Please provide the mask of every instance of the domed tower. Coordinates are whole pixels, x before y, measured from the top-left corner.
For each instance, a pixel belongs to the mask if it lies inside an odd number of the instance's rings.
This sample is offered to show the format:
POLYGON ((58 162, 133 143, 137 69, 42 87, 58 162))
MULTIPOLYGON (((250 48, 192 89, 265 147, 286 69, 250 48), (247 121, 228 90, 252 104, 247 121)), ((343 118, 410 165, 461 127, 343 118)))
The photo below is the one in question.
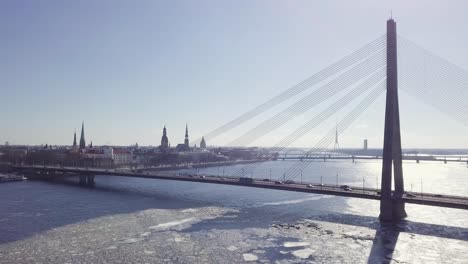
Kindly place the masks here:
POLYGON ((167 135, 166 127, 164 125, 163 131, 163 135, 161 139, 161 150, 165 151, 169 149, 169 143, 167 135))
POLYGON ((200 148, 205 149, 206 147, 206 143, 204 137, 202 137, 200 144, 200 148))

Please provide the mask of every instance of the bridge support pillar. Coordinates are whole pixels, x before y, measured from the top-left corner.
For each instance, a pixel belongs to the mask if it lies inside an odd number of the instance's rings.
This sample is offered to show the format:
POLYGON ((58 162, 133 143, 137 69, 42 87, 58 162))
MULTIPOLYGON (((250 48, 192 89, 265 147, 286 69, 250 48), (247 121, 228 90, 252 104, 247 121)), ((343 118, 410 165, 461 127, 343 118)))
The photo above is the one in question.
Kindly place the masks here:
POLYGON ((92 187, 95 185, 95 179, 94 181, 95 176, 92 174, 88 174, 90 175, 80 175, 79 178, 79 183, 81 186, 85 186, 92 187))
POLYGON ((96 176, 93 175, 89 175, 85 176, 87 177, 87 185, 91 187, 95 185, 94 177, 96 176))
POLYGON ((80 175, 79 178, 79 184, 82 185, 86 185, 87 180, 87 176, 85 175, 80 175))
POLYGON ((394 222, 399 221, 407 216, 405 209, 405 205, 403 201, 404 188, 402 164, 402 157, 399 112, 398 93, 397 64, 397 44, 396 23, 393 19, 387 20, 387 67, 386 100, 384 139, 381 188, 380 220, 386 222, 394 222), (392 171, 395 189, 392 193, 392 171))

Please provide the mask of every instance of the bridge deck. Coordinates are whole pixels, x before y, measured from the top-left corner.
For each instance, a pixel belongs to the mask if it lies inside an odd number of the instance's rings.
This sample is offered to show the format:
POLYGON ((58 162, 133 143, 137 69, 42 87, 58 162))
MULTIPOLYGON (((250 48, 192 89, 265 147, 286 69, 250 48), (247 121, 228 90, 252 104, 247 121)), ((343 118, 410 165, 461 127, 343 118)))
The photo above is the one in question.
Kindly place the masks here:
MULTIPOLYGON (((111 170, 58 167, 22 166, 16 166, 15 169, 20 170, 31 170, 42 173, 50 174, 63 173, 62 175, 66 175, 66 173, 72 173, 80 175, 87 174, 110 176, 118 176, 139 178, 182 181, 208 183, 249 187, 289 191, 340 196, 377 200, 381 200, 378 190, 369 188, 353 188, 349 190, 345 190, 337 186, 308 183, 303 183, 279 184, 275 182, 264 179, 255 179, 250 183, 239 182, 239 178, 214 176, 186 175, 178 175, 160 172, 150 173, 152 172, 136 172, 120 170, 119 171, 111 170)), ((468 197, 443 195, 427 193, 411 193, 411 196, 405 195, 402 200, 406 203, 443 207, 461 209, 468 209, 468 197)))
MULTIPOLYGON (((282 155, 277 158, 279 160, 317 160, 321 161, 326 160, 382 160, 382 156, 362 156, 358 155, 330 156, 312 156, 290 155, 282 155)), ((437 157, 433 156, 403 156, 401 160, 412 161, 433 161, 437 162, 458 163, 468 163, 468 159, 454 158, 446 158, 438 156, 437 157)))

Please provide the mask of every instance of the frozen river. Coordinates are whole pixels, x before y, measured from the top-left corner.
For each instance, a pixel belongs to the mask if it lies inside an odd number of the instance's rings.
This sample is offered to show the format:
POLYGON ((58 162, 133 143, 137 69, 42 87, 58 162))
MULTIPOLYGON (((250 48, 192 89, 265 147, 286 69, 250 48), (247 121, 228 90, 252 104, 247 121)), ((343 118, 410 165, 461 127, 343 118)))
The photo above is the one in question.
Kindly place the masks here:
MULTIPOLYGON (((75 181, 54 183, 30 181, 0 184, 0 263, 244 263, 454 263, 468 263, 468 211, 407 204, 408 220, 396 227, 381 226, 377 219, 380 204, 376 201, 230 186, 116 177, 97 176, 95 189, 79 188, 75 181)), ((423 163, 404 163, 406 186, 407 190, 463 195, 468 196, 468 169, 464 164, 423 163)), ((335 183, 359 186, 373 187, 377 185, 380 166, 379 162, 358 162, 353 164, 349 161, 330 162, 314 162, 303 174, 303 181, 335 183)), ((271 168, 273 178, 278 178, 291 162, 275 161, 256 166, 253 177, 268 178, 271 168)), ((212 167, 198 173, 227 174, 240 168, 222 168, 212 167)))

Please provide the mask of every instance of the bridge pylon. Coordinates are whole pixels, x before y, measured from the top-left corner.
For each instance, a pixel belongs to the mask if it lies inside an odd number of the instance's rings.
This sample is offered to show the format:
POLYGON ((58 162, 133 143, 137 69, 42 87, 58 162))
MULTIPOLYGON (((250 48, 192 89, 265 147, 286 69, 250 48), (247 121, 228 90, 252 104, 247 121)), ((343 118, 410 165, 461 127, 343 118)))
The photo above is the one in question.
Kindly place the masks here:
POLYGON ((392 19, 387 20, 387 51, 386 58, 387 62, 386 97, 385 124, 384 133, 383 160, 382 167, 381 194, 380 213, 379 217, 381 221, 398 221, 406 217, 405 205, 403 201, 404 188, 402 164, 402 156, 399 111, 398 94, 397 59, 397 43, 396 22, 392 19), (395 189, 392 193, 392 169, 395 189))

